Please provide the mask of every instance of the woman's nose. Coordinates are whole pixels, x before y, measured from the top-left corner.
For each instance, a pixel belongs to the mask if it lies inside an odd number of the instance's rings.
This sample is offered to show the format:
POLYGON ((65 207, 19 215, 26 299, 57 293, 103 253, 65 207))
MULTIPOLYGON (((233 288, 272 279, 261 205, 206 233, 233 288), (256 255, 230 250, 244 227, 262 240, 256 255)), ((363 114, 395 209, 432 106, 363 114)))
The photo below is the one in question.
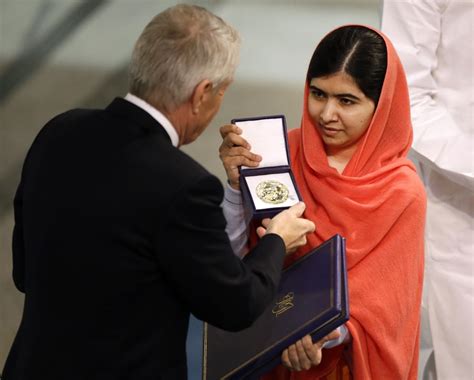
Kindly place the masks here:
POLYGON ((337 108, 335 103, 333 100, 329 99, 325 104, 320 114, 321 121, 324 123, 328 123, 337 120, 337 108))

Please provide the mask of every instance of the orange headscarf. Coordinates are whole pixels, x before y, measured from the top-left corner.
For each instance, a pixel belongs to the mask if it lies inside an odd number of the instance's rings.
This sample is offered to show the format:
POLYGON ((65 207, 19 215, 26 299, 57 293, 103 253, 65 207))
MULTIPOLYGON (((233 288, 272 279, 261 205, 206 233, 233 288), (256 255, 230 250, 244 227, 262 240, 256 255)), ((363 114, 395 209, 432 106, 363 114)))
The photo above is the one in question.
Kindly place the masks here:
MULTIPOLYGON (((308 237, 308 244, 291 256, 289 261, 293 261, 337 233, 346 237, 350 316, 347 326, 353 339, 349 348, 353 378, 357 380, 384 379, 416 379, 419 342, 419 326, 424 254, 423 242, 426 202, 424 189, 411 162, 406 158, 412 139, 408 91, 404 70, 390 41, 380 32, 376 31, 384 39, 387 50, 387 69, 378 105, 368 129, 342 174, 329 166, 322 141, 308 112, 307 103, 309 88, 306 82, 304 107, 301 128, 289 131, 289 141, 292 167, 297 183, 307 207, 305 216, 316 223, 316 232, 308 237)), ((282 367, 267 375, 265 379, 319 379, 331 372, 342 360, 342 346, 323 351, 323 362, 309 371, 291 373, 282 367)))

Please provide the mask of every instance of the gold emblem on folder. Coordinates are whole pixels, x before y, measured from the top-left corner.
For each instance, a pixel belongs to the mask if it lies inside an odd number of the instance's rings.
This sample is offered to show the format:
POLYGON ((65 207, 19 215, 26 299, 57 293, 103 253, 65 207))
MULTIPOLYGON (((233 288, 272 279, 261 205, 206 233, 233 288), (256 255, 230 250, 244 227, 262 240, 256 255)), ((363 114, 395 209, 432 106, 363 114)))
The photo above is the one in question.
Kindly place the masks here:
POLYGON ((288 188, 282 183, 278 181, 272 180, 263 181, 258 184, 256 188, 256 194, 262 201, 266 203, 277 204, 285 202, 288 198, 289 192, 288 188))
POLYGON ((293 292, 289 292, 288 294, 283 297, 280 301, 276 302, 276 305, 273 307, 272 312, 277 317, 293 307, 294 305, 293 301, 294 297, 294 293, 293 292))

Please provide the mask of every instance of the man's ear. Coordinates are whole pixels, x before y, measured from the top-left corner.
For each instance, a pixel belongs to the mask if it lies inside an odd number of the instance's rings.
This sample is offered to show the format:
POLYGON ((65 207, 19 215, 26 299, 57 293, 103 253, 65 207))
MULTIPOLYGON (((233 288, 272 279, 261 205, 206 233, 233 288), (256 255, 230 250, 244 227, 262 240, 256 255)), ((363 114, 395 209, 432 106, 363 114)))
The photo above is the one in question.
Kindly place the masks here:
POLYGON ((192 111, 194 115, 198 113, 201 106, 201 105, 210 91, 212 91, 213 87, 212 82, 207 79, 204 79, 196 86, 193 93, 191 97, 192 107, 192 111))

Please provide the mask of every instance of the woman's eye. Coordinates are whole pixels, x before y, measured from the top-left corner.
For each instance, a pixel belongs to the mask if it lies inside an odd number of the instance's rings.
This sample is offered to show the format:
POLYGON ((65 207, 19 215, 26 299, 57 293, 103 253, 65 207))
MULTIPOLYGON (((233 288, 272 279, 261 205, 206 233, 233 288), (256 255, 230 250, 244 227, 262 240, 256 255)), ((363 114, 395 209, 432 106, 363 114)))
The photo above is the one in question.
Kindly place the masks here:
POLYGON ((341 98, 340 101, 343 105, 350 105, 354 104, 354 101, 348 98, 341 98))
POLYGON ((314 89, 313 90, 312 88, 311 93, 315 98, 322 98, 324 97, 324 93, 321 91, 314 89))

